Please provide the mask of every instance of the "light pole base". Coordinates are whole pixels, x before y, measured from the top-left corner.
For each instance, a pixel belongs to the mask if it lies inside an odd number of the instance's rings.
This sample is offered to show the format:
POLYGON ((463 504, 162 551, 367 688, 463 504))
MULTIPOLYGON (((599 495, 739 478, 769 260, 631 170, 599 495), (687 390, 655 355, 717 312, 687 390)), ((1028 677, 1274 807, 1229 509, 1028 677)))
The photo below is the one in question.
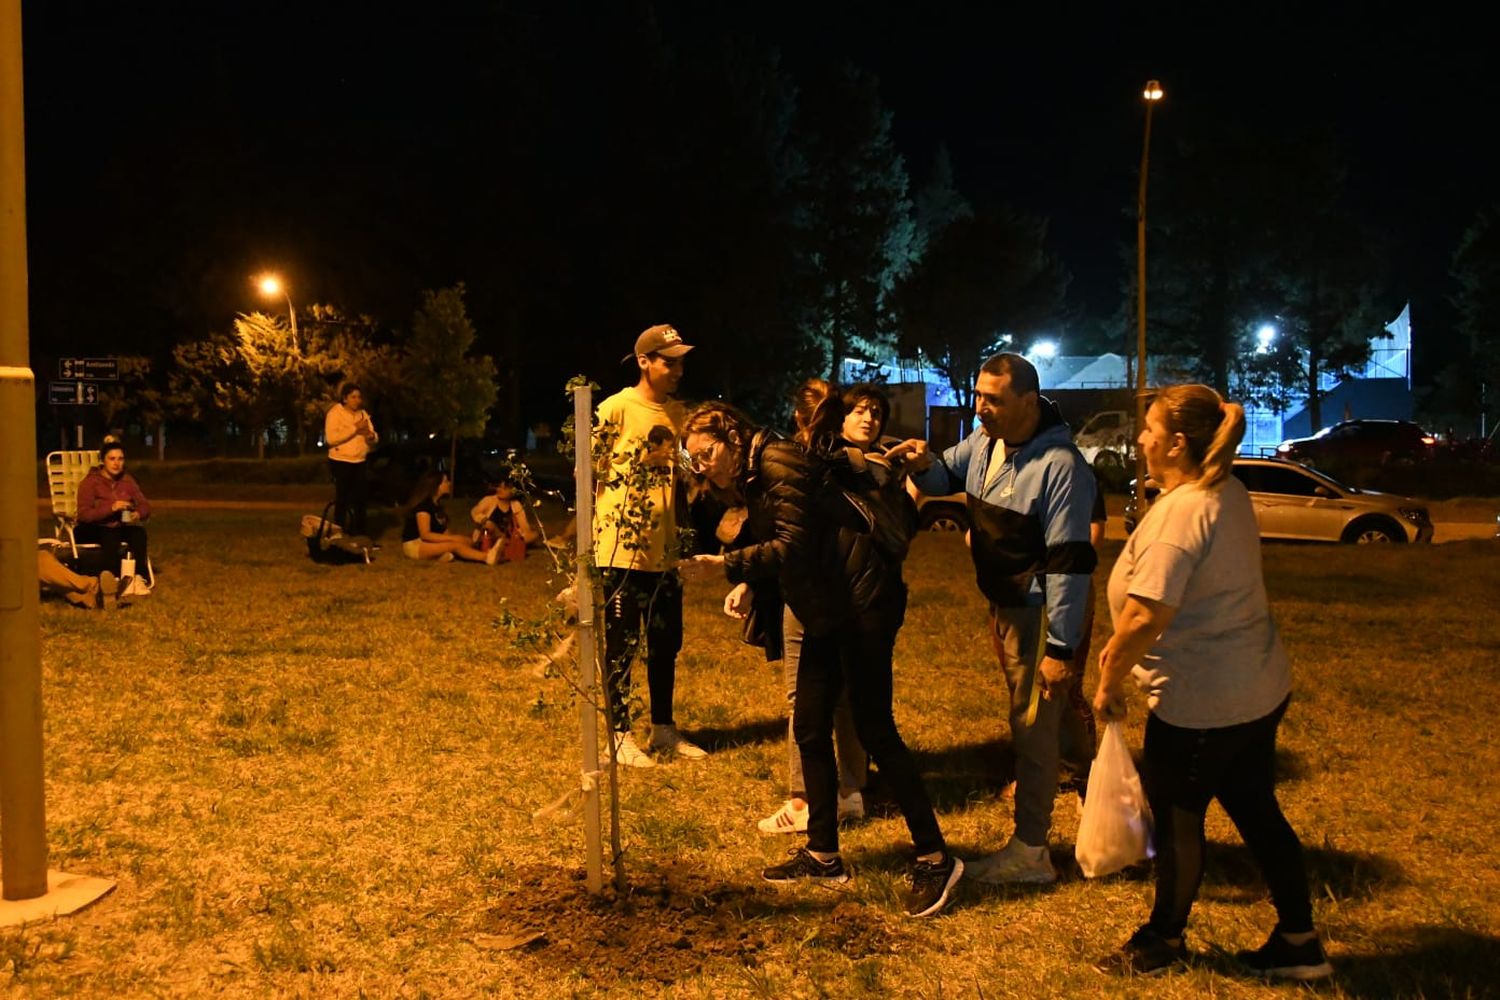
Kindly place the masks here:
POLYGON ((56 918, 74 913, 101 899, 115 888, 115 881, 98 877, 75 875, 57 871, 47 871, 48 889, 44 895, 24 900, 0 900, 0 927, 8 927, 56 918))

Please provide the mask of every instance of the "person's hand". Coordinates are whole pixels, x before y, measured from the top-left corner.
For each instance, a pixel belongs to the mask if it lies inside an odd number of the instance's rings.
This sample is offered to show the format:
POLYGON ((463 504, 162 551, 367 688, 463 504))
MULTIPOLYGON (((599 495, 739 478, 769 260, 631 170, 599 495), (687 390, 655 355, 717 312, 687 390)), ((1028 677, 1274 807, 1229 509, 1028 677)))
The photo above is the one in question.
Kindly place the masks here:
POLYGON ((699 554, 679 562, 679 572, 688 579, 704 579, 711 575, 713 571, 723 566, 724 560, 723 556, 718 554, 699 554))
POLYGON ((1128 714, 1128 707, 1123 694, 1116 690, 1108 690, 1101 684, 1096 691, 1093 701, 1093 710, 1097 718, 1106 722, 1115 722, 1124 721, 1128 714))
POLYGON ((111 510, 116 512, 128 510, 133 507, 133 503, 129 500, 115 500, 111 506, 111 510))
POLYGON ((1060 684, 1067 680, 1072 674, 1072 665, 1070 661, 1066 661, 1052 657, 1046 656, 1041 661, 1038 668, 1042 697, 1050 699, 1053 686, 1060 684))
POLYGON ((882 456, 893 462, 904 460, 908 470, 917 473, 925 471, 932 464, 932 456, 928 444, 925 440, 913 438, 903 441, 886 450, 882 456))
POLYGON ((725 597, 723 608, 725 614, 730 617, 741 620, 747 618, 753 603, 753 596, 747 583, 739 583, 725 597))

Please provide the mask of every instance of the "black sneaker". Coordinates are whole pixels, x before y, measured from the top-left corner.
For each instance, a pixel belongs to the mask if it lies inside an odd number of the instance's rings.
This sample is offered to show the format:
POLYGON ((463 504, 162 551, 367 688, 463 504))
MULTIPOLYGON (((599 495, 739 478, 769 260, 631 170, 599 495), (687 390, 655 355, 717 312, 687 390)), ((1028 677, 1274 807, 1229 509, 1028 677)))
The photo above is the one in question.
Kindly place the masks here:
POLYGON ((936 913, 945 907, 950 899, 953 888, 961 877, 964 869, 963 862, 945 850, 943 860, 935 862, 915 861, 911 874, 911 888, 905 899, 905 910, 909 917, 924 917, 936 913))
POLYGON ((1273 930, 1265 944, 1256 951, 1241 951, 1236 954, 1237 960, 1253 972, 1264 977, 1307 981, 1325 978, 1332 975, 1333 969, 1327 958, 1320 941, 1316 937, 1299 945, 1290 944, 1279 931, 1273 930))
POLYGON ((1104 973, 1122 976, 1157 974, 1181 965, 1186 961, 1187 954, 1184 943, 1174 945, 1148 926, 1141 926, 1120 950, 1096 962, 1096 968, 1104 973))
POLYGON ((828 861, 822 861, 812 856, 804 846, 790 850, 790 860, 781 864, 767 867, 763 871, 764 880, 775 883, 785 883, 806 880, 829 884, 846 884, 851 877, 841 858, 837 856, 828 861))

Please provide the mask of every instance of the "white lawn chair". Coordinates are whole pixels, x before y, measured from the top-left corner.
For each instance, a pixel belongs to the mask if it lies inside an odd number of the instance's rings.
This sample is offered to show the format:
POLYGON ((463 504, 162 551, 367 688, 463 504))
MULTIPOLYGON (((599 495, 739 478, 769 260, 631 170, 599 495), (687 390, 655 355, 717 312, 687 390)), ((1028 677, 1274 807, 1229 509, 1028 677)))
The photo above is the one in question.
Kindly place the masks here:
POLYGON ((53 515, 56 521, 55 536, 60 543, 66 540, 76 561, 79 547, 75 537, 77 513, 77 499, 79 487, 89 471, 100 464, 99 451, 60 451, 49 453, 46 459, 48 483, 53 515))

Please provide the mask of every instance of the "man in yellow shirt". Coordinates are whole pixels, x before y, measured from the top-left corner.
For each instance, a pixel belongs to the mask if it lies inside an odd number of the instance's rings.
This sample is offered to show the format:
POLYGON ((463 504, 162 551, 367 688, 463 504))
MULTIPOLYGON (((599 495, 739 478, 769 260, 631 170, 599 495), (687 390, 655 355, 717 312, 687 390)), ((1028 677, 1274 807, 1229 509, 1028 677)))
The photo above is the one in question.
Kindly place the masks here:
POLYGON ((596 511, 595 561, 601 569, 605 607, 605 653, 610 715, 617 760, 626 766, 653 767, 656 762, 639 747, 629 729, 630 668, 638 652, 646 659, 652 729, 650 747, 689 759, 703 759, 707 753, 678 734, 673 714, 676 658, 682 642, 682 589, 676 566, 680 552, 677 523, 677 441, 685 413, 673 397, 682 376, 685 355, 692 349, 670 325, 656 325, 645 330, 637 339, 632 357, 639 370, 638 383, 604 399, 596 409, 595 453, 608 452, 600 467, 596 511))

